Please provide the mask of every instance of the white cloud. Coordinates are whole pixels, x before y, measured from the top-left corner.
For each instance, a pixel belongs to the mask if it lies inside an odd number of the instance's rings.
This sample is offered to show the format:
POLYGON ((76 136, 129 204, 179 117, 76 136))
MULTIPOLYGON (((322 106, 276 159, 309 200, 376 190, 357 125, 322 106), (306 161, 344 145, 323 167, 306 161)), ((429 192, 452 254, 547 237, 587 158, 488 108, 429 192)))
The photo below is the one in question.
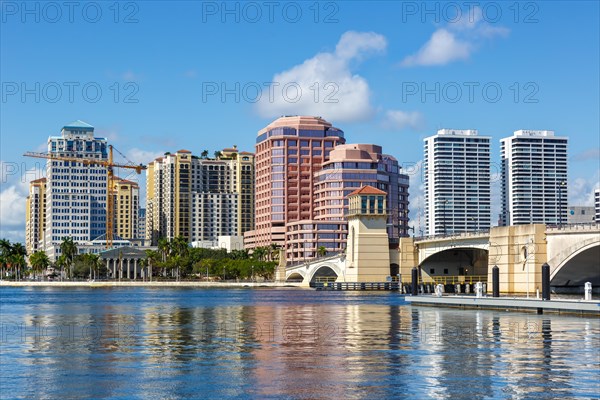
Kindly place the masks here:
POLYGON ((142 164, 146 165, 158 157, 165 155, 163 152, 159 152, 143 150, 138 148, 133 148, 126 152, 126 157, 131 161, 136 164, 142 164))
POLYGON ((95 131, 97 137, 102 137, 106 138, 109 142, 115 142, 119 141, 120 137, 119 132, 115 129, 104 129, 100 128, 95 131))
POLYGON ((424 195, 423 164, 423 159, 415 162, 401 164, 403 168, 402 173, 409 175, 409 226, 414 227, 414 234, 418 236, 422 235, 425 231, 424 200, 424 195))
POLYGON ((600 187, 600 174, 597 170, 594 175, 587 178, 578 177, 569 181, 569 189, 568 187, 569 195, 568 202, 569 206, 594 206, 594 190, 600 187))
POLYGON ((337 45, 336 46, 335 55, 344 60, 349 60, 357 58, 361 59, 369 53, 376 53, 385 51, 387 44, 385 37, 379 34, 372 32, 364 32, 346 31, 341 37, 337 45))
POLYGON ((27 191, 28 183, 7 186, 3 184, 4 188, 0 193, 0 238, 4 238, 12 241, 23 242, 25 233, 25 202, 28 194, 27 191))
POLYGON ((425 121, 422 113, 416 111, 408 112, 400 110, 388 110, 385 115, 382 125, 385 129, 394 130, 401 130, 410 129, 418 131, 424 129, 425 121))
POLYGON ((481 10, 475 6, 473 14, 467 13, 463 13, 459 20, 444 27, 439 28, 434 32, 430 38, 415 54, 405 57, 401 64, 406 67, 415 66, 423 66, 444 65, 454 61, 463 60, 468 59, 475 50, 480 47, 483 40, 492 38, 498 36, 506 36, 510 31, 506 28, 498 26, 493 26, 483 20, 481 15, 481 10))
POLYGON ((25 219, 25 201, 27 194, 22 192, 16 185, 11 185, 0 192, 0 216, 2 228, 19 226, 24 225, 25 219))
POLYGON ((0 161, 0 238, 5 238, 12 241, 23 242, 25 233, 25 203, 29 190, 29 182, 45 176, 44 172, 45 160, 40 163, 36 163, 34 168, 24 163, 19 163, 0 161))
POLYGON ((370 90, 367 81, 362 77, 352 72, 350 68, 350 62, 362 60, 370 54, 383 52, 387 45, 385 37, 372 32, 357 32, 349 31, 342 35, 334 52, 320 53, 298 65, 277 74, 272 79, 273 84, 264 90, 256 105, 257 112, 266 119, 282 115, 319 115, 334 121, 344 122, 364 120, 374 113, 370 103, 370 90))
POLYGON ((464 41, 457 39, 454 34, 445 29, 439 29, 432 34, 428 42, 414 55, 408 56, 402 61, 401 65, 406 66, 425 65, 423 66, 438 65, 443 65, 455 60, 468 59, 472 50, 472 45, 464 41))

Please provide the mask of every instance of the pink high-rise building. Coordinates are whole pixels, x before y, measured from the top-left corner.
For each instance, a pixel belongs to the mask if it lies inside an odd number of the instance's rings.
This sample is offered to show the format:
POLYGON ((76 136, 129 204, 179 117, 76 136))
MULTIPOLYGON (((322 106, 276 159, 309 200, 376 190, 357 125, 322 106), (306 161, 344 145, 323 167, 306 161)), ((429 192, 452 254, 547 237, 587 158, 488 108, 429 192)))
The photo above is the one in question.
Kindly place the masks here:
POLYGON ((343 130, 333 127, 330 123, 319 117, 303 116, 284 116, 274 121, 258 132, 255 161, 256 181, 255 204, 255 231, 245 232, 245 247, 250 248, 275 244, 285 247, 286 235, 286 223, 312 219, 315 211, 314 194, 314 173, 321 170, 322 166, 335 146, 345 143, 343 130))
POLYGON ((346 215, 348 208, 347 196, 358 188, 369 185, 387 193, 388 235, 392 243, 400 236, 408 236, 408 199, 409 177, 402 173, 397 161, 394 157, 382 153, 381 146, 370 144, 342 144, 330 152, 328 160, 323 163, 322 169, 314 173, 314 212, 311 220, 302 220, 288 223, 286 238, 286 260, 291 263, 317 257, 320 248, 328 253, 343 251, 346 247, 347 231, 346 215))
POLYGON ((255 230, 245 233, 245 247, 250 249, 275 243, 285 249, 286 262, 296 262, 318 257, 320 250, 329 253, 342 251, 346 248, 347 230, 347 195, 358 188, 369 185, 387 192, 388 233, 391 241, 401 236, 407 236, 408 226, 408 176, 401 173, 397 160, 393 157, 382 153, 381 146, 370 144, 345 144, 344 133, 320 117, 294 116, 278 118, 258 133, 255 161, 256 181, 255 214, 255 230))

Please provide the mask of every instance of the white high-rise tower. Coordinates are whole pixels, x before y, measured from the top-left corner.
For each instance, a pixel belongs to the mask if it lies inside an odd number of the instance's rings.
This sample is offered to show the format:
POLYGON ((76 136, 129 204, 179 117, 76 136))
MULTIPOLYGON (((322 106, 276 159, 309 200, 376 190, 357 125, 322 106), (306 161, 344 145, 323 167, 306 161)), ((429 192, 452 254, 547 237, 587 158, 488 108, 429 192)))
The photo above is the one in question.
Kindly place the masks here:
MULTIPOLYGON (((46 216, 44 244, 50 258, 55 259, 54 250, 61 242, 64 237, 72 237, 75 242, 87 242, 105 234, 106 228, 106 182, 107 178, 106 169, 100 165, 88 165, 76 162, 53 160, 47 160, 46 175, 46 216)), ((103 138, 94 138, 94 127, 79 120, 62 127, 61 136, 52 136, 48 138, 48 152, 59 156, 107 159, 107 140, 103 138)))
POLYGON ((491 221, 490 197, 490 137, 477 135, 477 130, 440 129, 435 136, 425 138, 424 151, 424 163, 423 168, 425 180, 425 216, 426 234, 431 235, 448 234, 486 229, 490 227, 491 221))
POLYGON ((567 211, 568 206, 567 197, 567 152, 568 138, 555 136, 553 131, 518 130, 514 132, 513 136, 501 139, 502 179, 502 205, 501 224, 505 226, 536 223, 555 224, 559 225, 567 222, 567 211))

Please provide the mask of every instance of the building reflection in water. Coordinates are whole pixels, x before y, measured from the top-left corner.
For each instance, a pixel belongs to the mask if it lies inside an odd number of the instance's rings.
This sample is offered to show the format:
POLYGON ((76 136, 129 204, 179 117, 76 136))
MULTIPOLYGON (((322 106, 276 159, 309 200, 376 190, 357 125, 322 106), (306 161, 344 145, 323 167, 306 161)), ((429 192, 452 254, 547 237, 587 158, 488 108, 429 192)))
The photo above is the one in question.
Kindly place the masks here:
POLYGON ((271 397, 318 398, 322 397, 359 398, 433 397, 442 399, 503 397, 526 398, 551 392, 560 398, 591 397, 600 391, 598 382, 600 323, 597 319, 484 311, 411 307, 394 293, 323 293, 303 290, 261 291, 134 290, 40 292, 3 309, 2 364, 3 386, 18 388, 23 397, 76 397, 82 393, 95 397, 143 397, 152 398, 217 397, 267 398, 271 397), (13 325, 29 327, 25 334, 17 335, 13 325))

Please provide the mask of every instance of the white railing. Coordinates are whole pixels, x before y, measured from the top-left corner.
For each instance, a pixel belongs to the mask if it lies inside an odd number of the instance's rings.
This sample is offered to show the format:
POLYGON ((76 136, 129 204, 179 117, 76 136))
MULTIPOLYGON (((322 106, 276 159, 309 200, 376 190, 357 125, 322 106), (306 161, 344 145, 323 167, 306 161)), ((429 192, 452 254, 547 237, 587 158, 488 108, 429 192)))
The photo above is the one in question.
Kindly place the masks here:
POLYGON ((552 225, 546 225, 546 233, 554 233, 554 234, 567 231, 567 232, 590 231, 600 231, 600 222, 593 222, 589 223, 578 223, 572 224, 552 225))
POLYGON ((426 241, 431 240, 440 240, 460 238, 477 237, 489 235, 490 229, 486 229, 484 230, 473 231, 467 232, 448 234, 443 234, 423 236, 414 238, 414 242, 426 241))

